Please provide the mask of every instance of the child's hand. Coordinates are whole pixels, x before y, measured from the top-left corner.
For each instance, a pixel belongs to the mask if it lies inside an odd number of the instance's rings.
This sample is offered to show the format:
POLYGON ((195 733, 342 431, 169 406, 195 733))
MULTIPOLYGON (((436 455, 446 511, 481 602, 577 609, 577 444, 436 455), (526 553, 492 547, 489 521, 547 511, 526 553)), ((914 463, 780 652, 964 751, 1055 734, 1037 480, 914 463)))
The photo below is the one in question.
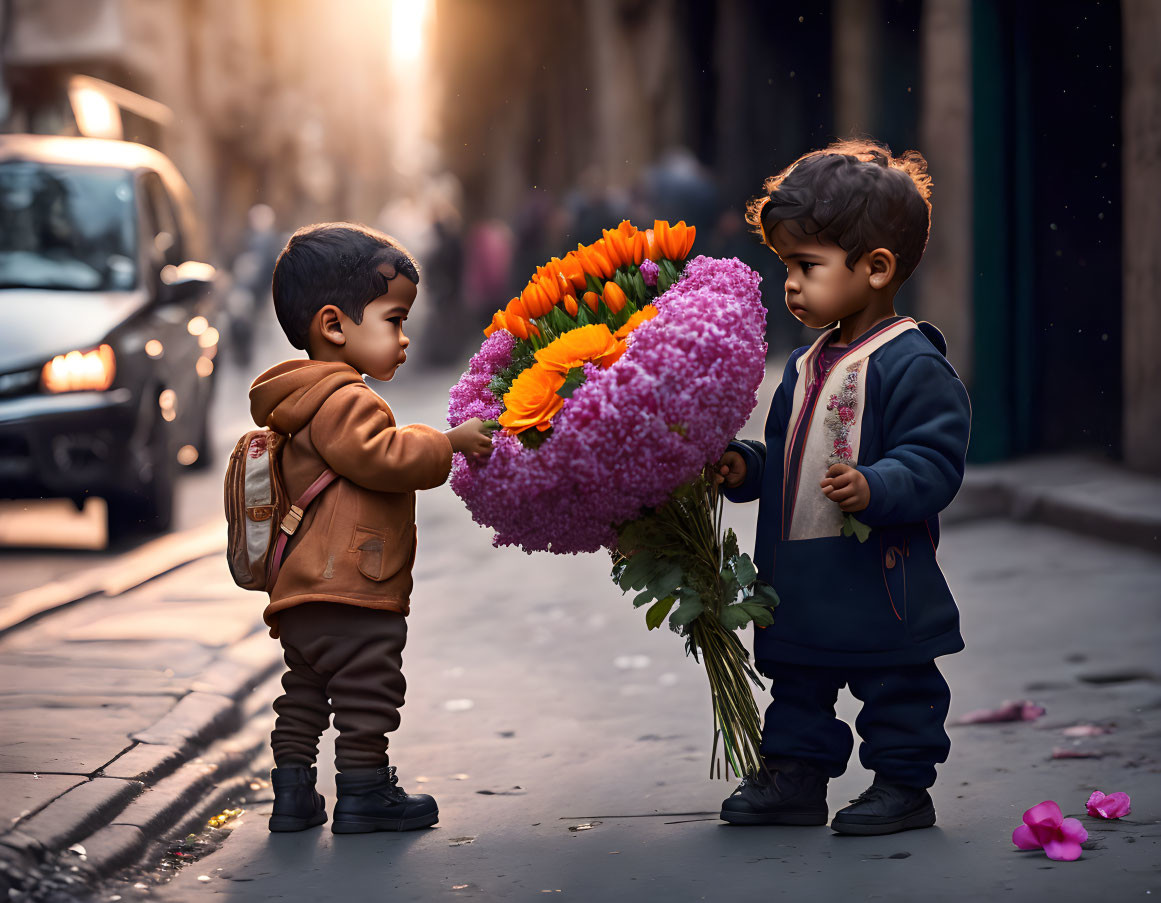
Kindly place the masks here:
POLYGON ((729 450, 724 453, 718 462, 713 465, 712 474, 716 486, 724 482, 727 489, 734 489, 741 485, 745 478, 747 470, 746 462, 743 456, 735 451, 729 450))
POLYGON ((825 478, 820 483, 823 492, 829 500, 837 503, 843 512, 853 513, 865 509, 870 503, 870 489, 865 477, 857 469, 846 464, 834 464, 827 470, 825 478))
POLYGON ((484 421, 478 418, 471 418, 458 426, 447 430, 446 434, 451 442, 453 451, 475 456, 489 456, 492 451, 491 431, 486 427, 484 421))

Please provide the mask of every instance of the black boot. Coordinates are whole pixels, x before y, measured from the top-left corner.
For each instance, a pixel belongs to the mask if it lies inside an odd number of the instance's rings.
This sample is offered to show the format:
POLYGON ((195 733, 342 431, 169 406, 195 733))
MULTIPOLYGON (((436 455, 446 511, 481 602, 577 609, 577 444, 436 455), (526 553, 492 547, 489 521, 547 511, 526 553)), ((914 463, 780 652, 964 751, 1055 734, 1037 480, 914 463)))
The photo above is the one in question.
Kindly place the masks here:
POLYGON ((377 769, 353 769, 337 774, 336 779, 338 797, 333 815, 332 833, 363 833, 375 831, 402 831, 432 826, 438 821, 438 808, 435 800, 427 794, 410 795, 398 786, 395 766, 387 766, 377 769))
POLYGON ((828 817, 826 798, 827 777, 821 770, 802 760, 786 759, 766 759, 767 772, 746 776, 732 795, 723 802, 720 815, 721 819, 733 824, 803 826, 825 825, 828 817))
POLYGON ((315 767, 285 766, 271 770, 271 782, 275 796, 269 826, 270 832, 289 832, 300 831, 323 824, 327 821, 324 798, 314 790, 317 775, 315 767))
POLYGON ((838 833, 858 835, 882 835, 913 829, 929 827, 935 824, 936 816, 932 800, 927 789, 888 783, 876 777, 870 787, 848 806, 837 812, 831 823, 831 829, 838 833))

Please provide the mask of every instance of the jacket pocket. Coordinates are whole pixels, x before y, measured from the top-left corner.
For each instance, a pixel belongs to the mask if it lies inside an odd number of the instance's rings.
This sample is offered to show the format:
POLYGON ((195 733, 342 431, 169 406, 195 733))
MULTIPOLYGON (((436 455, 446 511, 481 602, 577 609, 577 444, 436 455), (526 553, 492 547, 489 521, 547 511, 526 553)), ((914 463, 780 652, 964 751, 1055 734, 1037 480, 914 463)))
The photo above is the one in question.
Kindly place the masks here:
POLYGON ((415 524, 409 524, 399 530, 385 530, 359 526, 355 527, 349 548, 356 556, 356 565, 359 572, 368 579, 377 582, 382 582, 394 576, 409 562, 414 552, 415 540, 415 524))
POLYGON ((873 531, 869 541, 860 544, 855 537, 831 537, 781 542, 777 544, 772 582, 782 601, 774 611, 774 623, 770 629, 775 639, 817 649, 847 652, 883 652, 910 645, 901 599, 893 599, 891 589, 884 580, 884 568, 880 544, 873 531))

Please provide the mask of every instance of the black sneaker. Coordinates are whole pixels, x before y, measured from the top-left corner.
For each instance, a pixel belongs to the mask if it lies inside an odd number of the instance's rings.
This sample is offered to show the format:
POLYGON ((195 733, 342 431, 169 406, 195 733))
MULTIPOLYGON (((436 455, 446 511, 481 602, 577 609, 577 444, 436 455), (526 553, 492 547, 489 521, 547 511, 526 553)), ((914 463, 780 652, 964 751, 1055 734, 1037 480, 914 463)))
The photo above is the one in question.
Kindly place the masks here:
POLYGON ((274 793, 273 811, 269 821, 269 831, 274 832, 290 832, 301 831, 327 822, 324 799, 315 789, 317 773, 315 767, 288 766, 271 770, 271 782, 274 793))
POLYGON ((932 800, 926 789, 888 783, 876 778, 870 787, 848 806, 837 812, 831 823, 831 829, 838 833, 857 835, 880 835, 933 826, 937 820, 932 800))
POLYGON ((720 814, 721 819, 732 824, 754 825, 813 826, 826 824, 828 817, 826 798, 827 776, 817 768, 801 760, 783 759, 767 759, 767 772, 746 776, 732 795, 723 802, 720 814))
POLYGON ((405 831, 431 826, 438 822, 438 808, 434 798, 427 794, 409 795, 399 786, 394 765, 380 768, 349 770, 335 776, 338 796, 333 814, 332 833, 366 833, 376 831, 405 831))

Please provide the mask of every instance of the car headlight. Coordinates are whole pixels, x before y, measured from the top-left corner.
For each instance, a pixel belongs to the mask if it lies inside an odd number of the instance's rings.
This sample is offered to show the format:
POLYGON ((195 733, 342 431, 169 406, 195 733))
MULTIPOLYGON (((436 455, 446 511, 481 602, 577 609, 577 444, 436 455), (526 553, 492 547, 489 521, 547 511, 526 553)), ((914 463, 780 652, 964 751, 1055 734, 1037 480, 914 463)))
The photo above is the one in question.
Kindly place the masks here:
POLYGON ((77 350, 56 356, 43 367, 41 379, 46 390, 53 393, 90 390, 104 391, 112 385, 116 369, 115 357, 112 347, 103 343, 96 349, 85 352, 77 350))

